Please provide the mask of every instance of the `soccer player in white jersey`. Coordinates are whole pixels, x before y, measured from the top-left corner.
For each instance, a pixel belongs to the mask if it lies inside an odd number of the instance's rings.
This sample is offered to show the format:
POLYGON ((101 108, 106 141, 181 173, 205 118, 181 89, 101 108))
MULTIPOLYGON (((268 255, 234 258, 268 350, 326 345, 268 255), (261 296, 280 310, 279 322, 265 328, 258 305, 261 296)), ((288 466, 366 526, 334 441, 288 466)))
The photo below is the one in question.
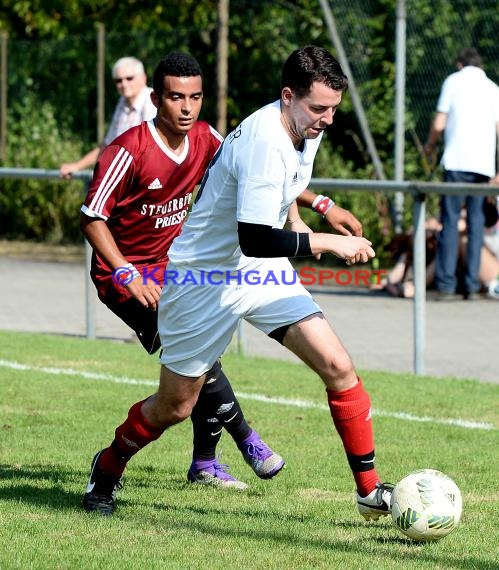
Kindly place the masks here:
MULTIPOLYGON (((337 235, 311 232, 299 217, 296 201, 310 181, 314 159, 324 131, 329 125, 347 87, 347 80, 338 63, 327 50, 314 46, 307 46, 293 52, 283 65, 280 100, 265 106, 242 122, 226 139, 206 172, 195 206, 179 237, 175 239, 169 253, 170 259, 160 300, 158 323, 162 344, 162 366, 158 391, 142 403, 141 414, 148 425, 154 426, 158 434, 189 416, 210 368, 224 352, 240 320, 245 319, 295 353, 320 376, 326 387, 329 406, 335 427, 341 438, 355 480, 359 512, 367 519, 375 519, 390 512, 390 487, 382 483, 374 467, 374 441, 369 397, 356 373, 350 357, 311 296, 293 276, 294 271, 287 258, 332 253, 350 264, 367 261, 375 255, 368 240, 357 235, 337 235), (291 230, 283 229, 287 221, 291 230)), ((133 440, 136 452, 145 442, 133 440)))

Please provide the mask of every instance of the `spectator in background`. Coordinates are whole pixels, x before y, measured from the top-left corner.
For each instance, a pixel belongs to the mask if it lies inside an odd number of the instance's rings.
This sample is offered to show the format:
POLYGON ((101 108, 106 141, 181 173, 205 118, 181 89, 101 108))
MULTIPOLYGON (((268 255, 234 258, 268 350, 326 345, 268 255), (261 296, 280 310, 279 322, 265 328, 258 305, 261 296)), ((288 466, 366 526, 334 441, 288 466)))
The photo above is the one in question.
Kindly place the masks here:
POLYGON ((484 206, 485 218, 485 226, 484 245, 482 249, 482 255, 480 267, 480 278, 486 289, 489 297, 495 299, 499 299, 499 200, 495 197, 488 197, 485 202, 484 206))
MULTIPOLYGON (((413 228, 407 232, 402 234, 396 234, 387 246, 386 249, 390 256, 395 262, 393 266, 384 278, 381 279, 379 283, 372 283, 370 289, 373 290, 384 291, 393 297, 413 298, 415 293, 414 280, 413 255, 413 228)), ((425 223, 426 243, 426 250, 425 254, 426 268, 426 286, 432 286, 434 279, 435 253, 437 236, 441 228, 439 221, 435 218, 431 218, 425 223)))
POLYGON ((484 237, 485 245, 499 261, 499 196, 496 197, 488 197, 485 202, 484 206, 485 218, 485 235, 484 237))
MULTIPOLYGON (((482 60, 476 49, 468 48, 461 51, 457 59, 457 71, 446 78, 442 86, 437 105, 437 112, 430 129, 424 152, 429 157, 433 156, 436 144, 445 131, 444 151, 442 161, 445 182, 478 183, 499 182, 496 172, 496 154, 499 119, 499 87, 487 77, 482 67, 482 60)), ((458 225, 463 205, 466 209, 467 235, 466 264, 463 295, 465 299, 472 300, 477 298, 480 287, 479 275, 480 257, 484 234, 484 196, 472 195, 464 196, 444 195, 441 199, 441 218, 442 230, 438 236, 435 271, 436 299, 446 301, 456 299, 457 279, 456 272, 458 257, 459 234, 458 225)))
MULTIPOLYGON (((413 237, 412 230, 406 233, 395 235, 393 239, 386 248, 395 260, 395 264, 384 279, 378 284, 371 285, 371 290, 383 290, 394 297, 413 298, 415 293, 413 269, 413 237)), ((498 224, 499 214, 495 203, 487 199, 484 205, 485 213, 485 229, 484 244, 481 248, 479 275, 480 289, 492 298, 499 298, 499 229, 498 224)), ((434 288, 435 264, 435 253, 438 235, 441 230, 441 225, 436 218, 430 218, 426 223, 426 288, 434 288)), ((461 281, 466 267, 467 235, 465 210, 462 210, 458 225, 459 235, 459 251, 457 267, 458 281, 462 287, 461 281)))
POLYGON ((151 100, 150 96, 152 89, 147 86, 147 78, 142 61, 134 57, 123 57, 116 61, 112 69, 112 76, 120 97, 115 109, 110 126, 102 144, 94 148, 75 162, 61 164, 60 173, 63 178, 71 178, 72 173, 91 167, 95 164, 104 147, 108 145, 118 136, 130 128, 155 117, 156 109, 151 100))

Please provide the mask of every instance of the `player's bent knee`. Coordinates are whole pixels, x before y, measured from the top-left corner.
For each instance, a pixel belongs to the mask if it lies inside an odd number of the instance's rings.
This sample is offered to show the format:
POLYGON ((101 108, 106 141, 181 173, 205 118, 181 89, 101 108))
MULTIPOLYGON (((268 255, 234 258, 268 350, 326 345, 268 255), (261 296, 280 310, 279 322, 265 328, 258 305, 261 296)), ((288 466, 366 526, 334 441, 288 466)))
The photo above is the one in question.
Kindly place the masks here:
POLYGON ((324 381, 329 389, 343 389, 346 384, 353 384, 356 379, 356 373, 352 361, 346 352, 344 355, 337 355, 326 362, 323 377, 324 381))
POLYGON ((171 404, 167 406, 162 406, 161 409, 156 410, 156 417, 158 424, 166 428, 173 426, 187 419, 191 414, 193 406, 188 403, 183 402, 175 405, 171 404))
POLYGON ((335 360, 333 365, 336 370, 338 375, 343 376, 348 376, 355 373, 353 363, 350 357, 346 354, 340 358, 335 360))
POLYGON ((195 398, 185 397, 175 397, 170 394, 157 393, 145 402, 142 409, 145 416, 154 426, 161 427, 165 429, 183 421, 190 416, 195 402, 195 398))
POLYGON ((191 415, 193 406, 187 405, 181 405, 183 406, 176 407, 171 410, 169 414, 170 425, 174 425, 181 422, 185 420, 191 415))

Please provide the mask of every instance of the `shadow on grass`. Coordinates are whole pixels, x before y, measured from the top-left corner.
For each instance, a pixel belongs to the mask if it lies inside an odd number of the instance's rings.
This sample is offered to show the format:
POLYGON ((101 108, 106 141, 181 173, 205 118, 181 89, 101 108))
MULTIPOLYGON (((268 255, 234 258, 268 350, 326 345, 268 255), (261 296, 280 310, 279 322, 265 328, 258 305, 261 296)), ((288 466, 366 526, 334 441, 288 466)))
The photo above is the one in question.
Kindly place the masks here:
MULTIPOLYGON (((296 529, 296 522, 306 522, 313 520, 314 516, 286 514, 284 521, 282 513, 270 510, 262 511, 257 509, 216 506, 179 506, 154 503, 153 508, 172 514, 171 524, 179 528, 183 527, 189 532, 196 531, 206 536, 210 535, 216 538, 227 537, 267 542, 282 543, 284 550, 291 544, 305 551, 315 550, 319 552, 325 549, 361 555, 367 554, 366 547, 362 541, 352 542, 349 538, 344 541, 336 539, 331 540, 315 538, 306 531, 301 535, 294 530, 288 532, 283 527, 289 519, 296 529), (252 520, 255 526, 249 530, 234 529, 234 526, 241 526, 237 519, 252 520), (193 521, 192 514, 201 515, 197 521, 193 521), (205 520, 204 517, 213 517, 213 522, 205 520), (276 521, 280 521, 279 526, 281 530, 276 530, 276 521), (220 524, 221 519, 228 522, 220 524)), ((366 540, 373 540, 381 546, 376 555, 382 568, 383 559, 402 562, 400 547, 405 548, 403 556, 404 562, 413 561, 426 568, 442 568, 468 570, 497 570, 499 567, 496 561, 474 558, 458 559, 458 556, 450 558, 431 549, 431 543, 417 543, 401 536, 394 536, 387 531, 390 525, 387 518, 382 521, 368 523, 361 520, 339 520, 332 517, 328 524, 332 529, 336 528, 362 530, 366 531, 366 540)))
POLYGON ((82 493, 69 492, 67 488, 73 485, 78 474, 71 468, 64 468, 58 465, 45 465, 35 464, 19 466, 0 464, 0 500, 8 500, 30 504, 34 506, 48 507, 58 510, 64 509, 73 510, 82 503, 83 487, 86 482, 86 475, 81 477, 82 487, 82 493))
MULTIPOLYGON (((189 533, 196 532, 216 538, 233 538, 282 544, 283 548, 292 545, 304 550, 321 552, 325 549, 361 555, 367 554, 364 541, 314 538, 306 528, 300 533, 299 524, 312 525, 317 514, 309 513, 282 513, 277 509, 262 507, 255 492, 256 507, 220 503, 220 493, 196 487, 191 500, 199 499, 203 505, 148 503, 119 499, 117 522, 123 517, 138 518, 133 508, 127 516, 127 507, 139 506, 144 509, 167 515, 163 523, 170 528, 183 529, 189 533), (205 490, 213 495, 213 504, 206 504, 205 490), (293 525, 293 530, 286 530, 287 521, 293 525), (250 520, 251 528, 242 528, 250 520)), ((0 500, 26 503, 36 507, 47 507, 60 511, 81 511, 82 516, 100 516, 96 514, 87 515, 81 508, 83 489, 88 473, 56 465, 44 465, 36 464, 19 466, 0 464, 0 500), (77 483, 82 486, 82 492, 67 491, 77 483)), ((417 543, 393 534, 387 518, 375 523, 367 523, 361 520, 347 520, 335 519, 333 514, 327 525, 334 529, 365 531, 367 540, 379 543, 379 551, 375 554, 382 566, 382 560, 400 561, 400 547, 404 548, 404 562, 413 561, 425 567, 453 568, 463 570, 491 570, 499 568, 496 561, 471 557, 460 559, 437 553, 431 544, 417 543)), ((142 469, 135 473, 133 485, 139 488, 150 485, 152 494, 159 490, 153 483, 153 479, 157 480, 157 469, 142 469)), ((161 479, 163 490, 175 488, 180 494, 194 491, 188 483, 166 471, 161 479)), ((155 523, 150 519, 148 524, 155 523)))

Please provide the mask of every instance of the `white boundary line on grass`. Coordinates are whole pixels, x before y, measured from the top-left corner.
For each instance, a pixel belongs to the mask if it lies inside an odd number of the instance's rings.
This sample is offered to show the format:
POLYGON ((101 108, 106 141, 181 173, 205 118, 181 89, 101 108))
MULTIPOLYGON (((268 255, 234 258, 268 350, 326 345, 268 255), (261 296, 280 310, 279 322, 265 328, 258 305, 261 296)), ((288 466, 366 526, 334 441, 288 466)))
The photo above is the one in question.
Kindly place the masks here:
MULTIPOLYGON (((41 367, 23 364, 15 361, 0 360, 0 367, 31 372, 41 372, 53 375, 78 376, 86 379, 111 382, 119 384, 151 386, 157 387, 158 382, 104 374, 63 368, 41 367)), ((493 430, 497 429, 493 424, 459 419, 440 419, 427 416, 417 416, 403 412, 387 412, 382 410, 372 409, 373 415, 388 417, 409 421, 449 425, 470 429, 493 430)), ((238 392, 236 392, 237 397, 241 399, 308 409, 314 409, 329 410, 328 406, 310 401, 290 399, 238 392)))

